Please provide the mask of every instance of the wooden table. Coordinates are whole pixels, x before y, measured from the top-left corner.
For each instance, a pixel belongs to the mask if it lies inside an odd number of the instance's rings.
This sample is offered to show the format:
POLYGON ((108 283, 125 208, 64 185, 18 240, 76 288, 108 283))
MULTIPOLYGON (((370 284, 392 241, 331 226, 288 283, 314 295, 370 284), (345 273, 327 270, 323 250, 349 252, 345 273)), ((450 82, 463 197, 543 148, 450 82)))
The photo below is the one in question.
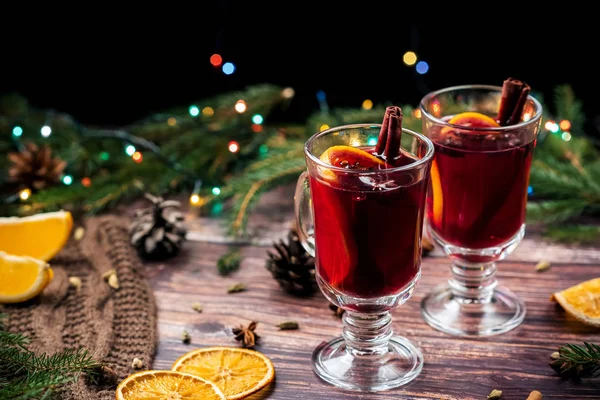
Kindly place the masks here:
POLYGON ((216 262, 231 246, 219 219, 189 215, 190 240, 181 254, 168 262, 148 265, 148 274, 155 291, 159 312, 160 343, 154 367, 168 369, 177 357, 197 347, 238 345, 231 333, 231 327, 258 320, 257 332, 262 337, 256 348, 272 359, 276 369, 276 382, 251 399, 486 399, 492 389, 503 390, 503 399, 525 399, 532 390, 540 390, 546 399, 600 399, 600 380, 576 382, 562 380, 548 365, 549 355, 564 343, 600 342, 600 331, 574 321, 558 306, 549 300, 551 294, 582 281, 600 276, 600 249, 567 247, 543 242, 535 233, 530 232, 518 248, 499 268, 499 281, 524 299, 527 307, 527 315, 522 325, 507 334, 481 339, 456 338, 434 330, 425 323, 419 311, 419 303, 426 293, 450 277, 449 262, 437 249, 423 260, 422 277, 414 296, 404 305, 392 312, 394 331, 414 341, 423 350, 425 365, 419 377, 402 388, 378 393, 345 392, 321 381, 312 371, 310 361, 312 350, 321 342, 341 333, 342 321, 331 312, 325 299, 319 292, 310 298, 298 298, 284 293, 265 267, 266 253, 274 239, 285 236, 292 220, 292 196, 289 188, 281 188, 264 197, 252 217, 249 228, 254 238, 250 243, 239 243, 244 258, 238 271, 225 278, 217 274, 216 262), (284 320, 295 320, 301 325, 298 331, 280 331, 275 325, 284 320), (236 282, 248 283, 248 291, 229 295, 226 290, 236 282), (552 261, 552 268, 544 272, 535 272, 534 267, 540 259, 552 261), (192 335, 191 344, 183 344, 181 339, 184 329, 192 335), (190 305, 200 301, 204 309, 202 313, 195 312, 190 305))

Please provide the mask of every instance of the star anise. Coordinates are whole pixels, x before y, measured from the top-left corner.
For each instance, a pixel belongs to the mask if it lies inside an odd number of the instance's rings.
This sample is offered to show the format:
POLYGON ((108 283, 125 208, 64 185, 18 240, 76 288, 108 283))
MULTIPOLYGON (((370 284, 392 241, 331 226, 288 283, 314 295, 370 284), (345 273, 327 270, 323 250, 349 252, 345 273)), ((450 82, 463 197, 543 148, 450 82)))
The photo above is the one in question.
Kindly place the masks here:
POLYGON ((235 339, 242 342, 243 347, 250 348, 254 347, 259 338, 259 336, 254 332, 257 326, 257 322, 253 321, 246 328, 242 324, 237 328, 233 328, 231 332, 235 335, 235 339))

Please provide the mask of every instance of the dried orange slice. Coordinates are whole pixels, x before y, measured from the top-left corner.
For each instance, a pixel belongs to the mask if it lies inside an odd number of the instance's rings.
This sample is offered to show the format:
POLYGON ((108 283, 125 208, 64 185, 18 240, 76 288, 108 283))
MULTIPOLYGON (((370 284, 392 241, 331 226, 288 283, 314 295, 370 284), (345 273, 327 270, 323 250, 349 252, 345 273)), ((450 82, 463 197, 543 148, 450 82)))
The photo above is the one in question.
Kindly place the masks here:
POLYGON ((0 303, 15 303, 27 301, 41 293, 44 289, 53 279, 53 271, 46 262, 26 256, 16 256, 0 251, 0 303))
POLYGON ((492 127, 498 127, 500 126, 495 120, 488 116, 481 113, 475 112, 464 112, 456 115, 451 119, 448 122, 452 124, 459 125, 467 127, 477 127, 481 128, 492 127))
POLYGON ((73 223, 71 213, 67 211, 59 211, 57 212, 41 213, 36 215, 25 217, 8 217, 0 218, 0 251, 4 251, 10 254, 21 256, 29 256, 44 261, 48 261, 53 257, 64 247, 70 235, 73 223))
POLYGON ((235 400, 244 398, 264 388, 273 381, 275 374, 274 366, 270 359, 258 351, 233 347, 209 347, 195 350, 185 354, 175 361, 172 370, 192 374, 213 382, 225 395, 228 400, 235 400))
POLYGON ((211 382, 196 376, 180 372, 168 371, 147 370, 130 375, 119 384, 116 391, 116 400, 216 400, 226 400, 225 395, 211 382))
POLYGON ((385 162, 373 155, 359 148, 343 145, 330 146, 325 152, 320 155, 320 160, 334 166, 343 168, 370 169, 379 166, 383 166, 385 162))
POLYGON ((565 311, 580 321, 591 326, 600 327, 600 278, 596 278, 581 283, 551 295, 551 299, 559 303, 565 311))

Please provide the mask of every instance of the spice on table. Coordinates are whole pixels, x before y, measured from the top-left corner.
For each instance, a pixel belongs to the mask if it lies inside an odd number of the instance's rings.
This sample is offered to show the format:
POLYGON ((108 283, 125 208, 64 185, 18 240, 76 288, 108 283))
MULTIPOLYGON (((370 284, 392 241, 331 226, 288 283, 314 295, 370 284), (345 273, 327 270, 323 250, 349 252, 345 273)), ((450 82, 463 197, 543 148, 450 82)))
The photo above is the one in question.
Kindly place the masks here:
POLYGON ((255 332, 256 327, 258 322, 252 321, 246 328, 242 324, 238 327, 232 329, 232 332, 235 336, 235 340, 242 342, 243 347, 250 348, 254 347, 259 338, 259 337, 255 332))
POLYGON ((191 343, 191 337, 188 331, 186 330, 185 329, 182 333, 182 341, 184 344, 188 344, 191 343))
POLYGON ((236 293, 244 291, 247 289, 247 285, 244 283, 237 283, 228 288, 228 293, 236 293))
POLYGON ((143 361, 137 357, 133 359, 131 366, 134 369, 141 369, 143 366, 143 361))
POLYGON ((77 277, 71 277, 70 276, 69 281, 70 286, 74 287, 78 293, 80 291, 82 283, 81 278, 77 277))
POLYGON ((345 310, 331 303, 329 305, 330 310, 334 311, 334 312, 336 316, 341 318, 345 311, 345 310))
POLYGON ((493 400, 500 399, 502 395, 502 391, 500 390, 495 389, 491 391, 491 392, 487 397, 488 400, 493 400))
POLYGON ((559 352, 553 352, 550 356, 552 359, 556 360, 561 357, 559 352))
POLYGON ((193 302, 195 303, 192 303, 192 309, 199 313, 201 313, 203 310, 203 308, 201 304, 197 302, 193 302))
POLYGON ((81 227, 77 227, 74 232, 74 239, 78 241, 82 239, 85 233, 85 228, 81 227))
POLYGON ((299 328, 299 324, 297 322, 293 321, 287 321, 280 323, 276 326, 278 326, 280 330, 295 330, 299 328))
POLYGON ((535 270, 538 272, 542 272, 547 270, 551 267, 551 263, 547 261, 543 260, 539 262, 538 263, 535 267, 535 270))
POLYGON ((542 400, 542 395, 540 391, 534 390, 529 395, 526 400, 542 400))

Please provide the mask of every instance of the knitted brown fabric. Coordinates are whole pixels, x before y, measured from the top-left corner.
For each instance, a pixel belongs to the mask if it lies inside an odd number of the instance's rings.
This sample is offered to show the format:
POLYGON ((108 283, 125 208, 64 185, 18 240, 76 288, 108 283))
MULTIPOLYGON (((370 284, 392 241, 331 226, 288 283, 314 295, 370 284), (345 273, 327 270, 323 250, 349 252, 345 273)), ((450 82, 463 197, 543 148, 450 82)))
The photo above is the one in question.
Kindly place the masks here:
MULTIPOLYGON (((84 238, 79 241, 72 239, 50 263, 55 273, 55 278, 39 297, 23 304, 4 306, 2 311, 9 314, 8 326, 10 331, 24 333, 32 338, 31 349, 39 353, 52 353, 67 349, 87 349, 116 373, 118 381, 135 372, 130 365, 135 357, 143 361, 143 369, 151 369, 157 342, 156 312, 153 294, 142 272, 140 260, 129 243, 128 230, 122 217, 104 216, 87 219, 84 238), (116 270, 120 288, 112 289, 101 276, 110 269, 116 270), (81 277, 82 284, 79 290, 69 285, 69 277, 81 277)), ((67 400, 106 400, 115 398, 115 384, 104 381, 103 386, 97 386, 81 379, 66 388, 59 398, 67 400)))

